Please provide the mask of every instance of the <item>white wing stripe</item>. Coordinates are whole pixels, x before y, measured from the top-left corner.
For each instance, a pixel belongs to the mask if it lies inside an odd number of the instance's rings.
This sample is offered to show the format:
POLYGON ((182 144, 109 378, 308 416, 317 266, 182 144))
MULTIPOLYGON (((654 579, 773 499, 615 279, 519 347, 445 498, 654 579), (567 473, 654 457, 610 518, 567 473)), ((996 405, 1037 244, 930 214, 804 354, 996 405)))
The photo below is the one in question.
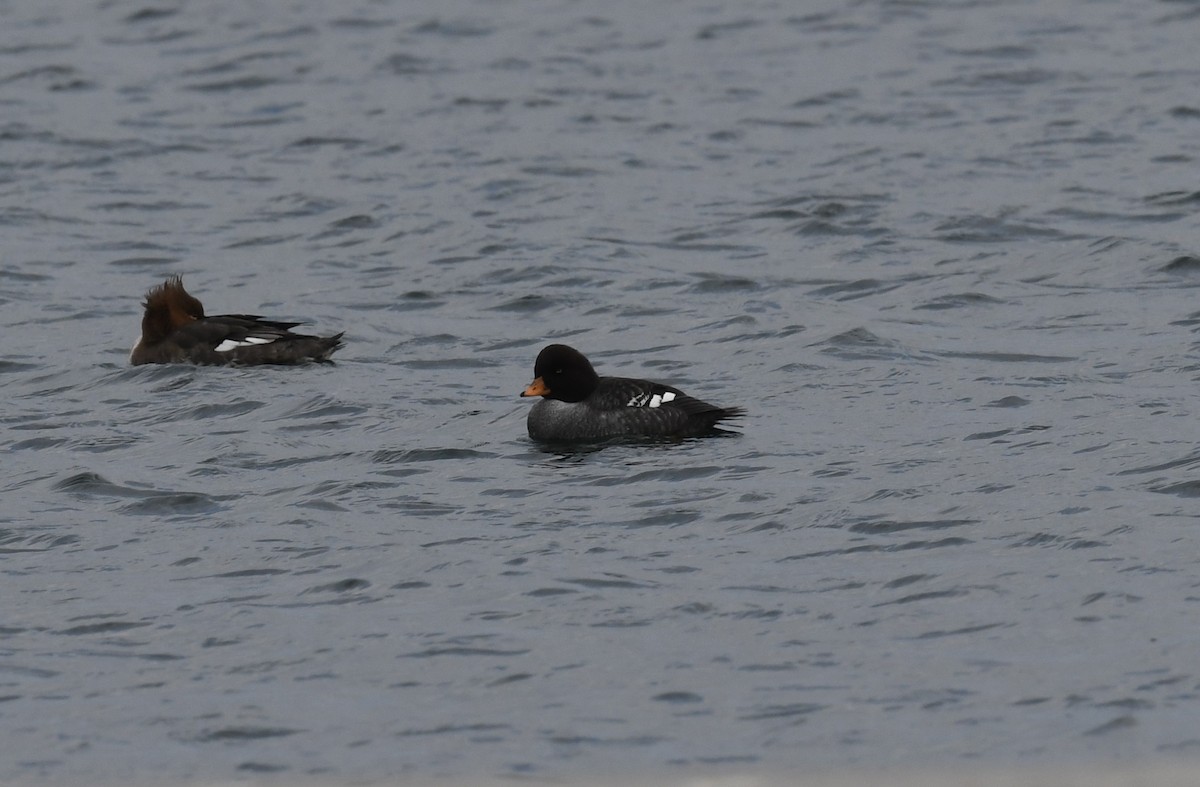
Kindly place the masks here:
POLYGON ((676 398, 676 394, 672 392, 663 392, 665 393, 652 395, 644 393, 636 395, 628 401, 626 406, 631 407, 640 407, 645 406, 651 408, 658 408, 661 404, 671 402, 676 398))
POLYGON ((276 340, 274 338, 252 337, 248 337, 244 340, 238 341, 231 339, 226 339, 214 348, 216 352, 228 352, 240 347, 267 344, 276 340))

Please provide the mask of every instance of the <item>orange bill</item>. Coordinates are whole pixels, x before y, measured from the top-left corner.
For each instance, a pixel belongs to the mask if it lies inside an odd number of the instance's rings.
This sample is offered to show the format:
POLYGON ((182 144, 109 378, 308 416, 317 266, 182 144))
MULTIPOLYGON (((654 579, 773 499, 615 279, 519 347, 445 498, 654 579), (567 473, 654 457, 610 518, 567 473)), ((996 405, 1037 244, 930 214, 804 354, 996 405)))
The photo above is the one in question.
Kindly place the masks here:
POLYGON ((549 388, 541 377, 538 377, 533 380, 521 395, 522 397, 535 396, 545 396, 551 393, 549 388))

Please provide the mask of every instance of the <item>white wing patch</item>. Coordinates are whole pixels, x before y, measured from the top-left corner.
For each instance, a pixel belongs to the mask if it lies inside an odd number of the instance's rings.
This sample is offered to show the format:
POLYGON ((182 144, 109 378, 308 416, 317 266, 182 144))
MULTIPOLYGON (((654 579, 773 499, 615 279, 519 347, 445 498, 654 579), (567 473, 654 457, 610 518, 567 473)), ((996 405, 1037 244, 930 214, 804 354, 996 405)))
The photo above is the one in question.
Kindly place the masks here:
POLYGON ((225 340, 215 347, 215 352, 228 352, 240 347, 267 344, 276 340, 274 338, 252 337, 248 337, 240 342, 229 338, 225 340))
POLYGON ((665 392, 661 394, 650 394, 646 393, 638 394, 628 401, 626 406, 631 407, 642 407, 657 408, 662 404, 671 402, 677 395, 672 392, 665 392))

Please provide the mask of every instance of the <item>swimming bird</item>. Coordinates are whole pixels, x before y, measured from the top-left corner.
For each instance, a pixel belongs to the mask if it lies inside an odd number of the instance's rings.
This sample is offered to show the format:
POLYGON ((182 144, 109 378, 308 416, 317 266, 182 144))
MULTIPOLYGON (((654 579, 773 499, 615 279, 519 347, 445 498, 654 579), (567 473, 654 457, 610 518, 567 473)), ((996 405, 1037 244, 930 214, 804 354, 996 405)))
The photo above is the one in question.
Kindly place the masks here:
POLYGON ((690 437, 723 432, 715 427, 719 422, 745 415, 741 407, 718 407, 695 398, 672 386, 640 379, 599 376, 583 353, 567 345, 551 344, 542 349, 535 362, 535 378, 520 396, 542 396, 526 417, 529 437, 543 441, 583 441, 622 437, 690 437))
POLYGON ((256 315, 228 315, 206 316, 201 302, 185 290, 180 276, 176 275, 148 291, 144 305, 141 336, 130 353, 130 364, 190 363, 204 365, 296 364, 313 361, 328 361, 332 353, 342 347, 342 333, 325 337, 293 333, 290 329, 301 323, 264 320, 256 315))

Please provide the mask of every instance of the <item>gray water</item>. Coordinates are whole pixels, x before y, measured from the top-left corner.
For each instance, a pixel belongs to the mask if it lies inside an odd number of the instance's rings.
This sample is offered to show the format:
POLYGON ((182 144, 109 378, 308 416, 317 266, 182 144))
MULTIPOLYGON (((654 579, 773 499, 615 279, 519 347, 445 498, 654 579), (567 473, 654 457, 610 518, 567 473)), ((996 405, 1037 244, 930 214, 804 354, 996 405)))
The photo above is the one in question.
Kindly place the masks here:
POLYGON ((535 2, 531 0, 88 2, 0 2, 0 297, 4 340, 0 560, 0 780, 72 784, 239 779, 346 781, 492 776, 539 779, 738 770, 799 773, 818 768, 1139 761, 1200 756, 1200 453, 1196 423, 1200 264, 1200 6, 1193 2, 535 2), (538 348, 553 339, 578 346, 603 373, 650 377, 749 412, 737 437, 563 450, 529 442, 522 398, 538 348), (177 272, 212 312, 254 312, 347 334, 335 365, 279 369, 127 367, 145 290, 177 272))

